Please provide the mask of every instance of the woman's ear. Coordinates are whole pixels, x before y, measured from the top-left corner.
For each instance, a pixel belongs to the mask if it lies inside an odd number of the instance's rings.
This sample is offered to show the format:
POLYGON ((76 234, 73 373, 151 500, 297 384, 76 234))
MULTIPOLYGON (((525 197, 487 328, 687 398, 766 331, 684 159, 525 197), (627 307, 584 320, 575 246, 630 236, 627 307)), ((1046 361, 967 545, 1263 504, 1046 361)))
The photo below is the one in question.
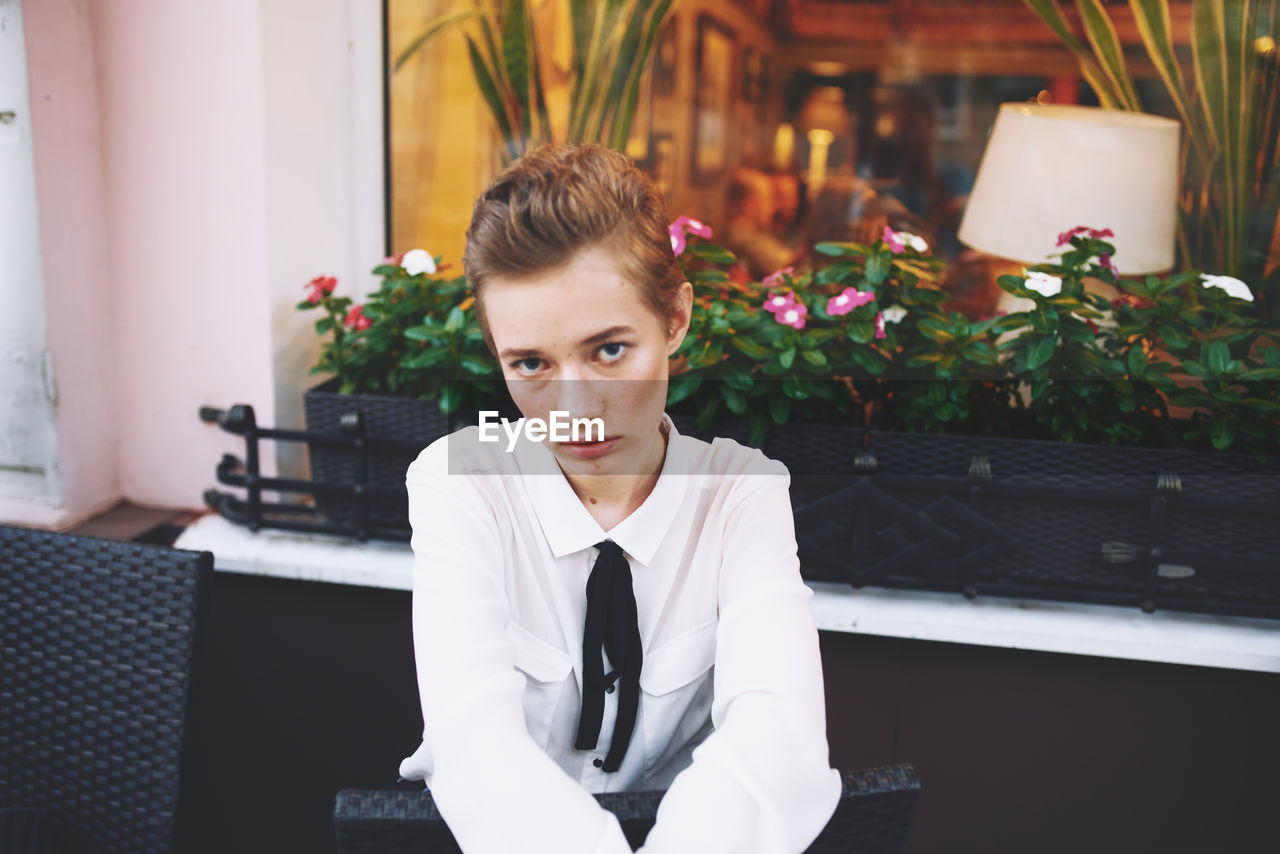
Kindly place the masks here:
POLYGON ((693 291, 691 282, 685 281, 679 286, 676 301, 676 314, 670 319, 669 326, 667 355, 671 357, 680 347, 690 326, 693 291))

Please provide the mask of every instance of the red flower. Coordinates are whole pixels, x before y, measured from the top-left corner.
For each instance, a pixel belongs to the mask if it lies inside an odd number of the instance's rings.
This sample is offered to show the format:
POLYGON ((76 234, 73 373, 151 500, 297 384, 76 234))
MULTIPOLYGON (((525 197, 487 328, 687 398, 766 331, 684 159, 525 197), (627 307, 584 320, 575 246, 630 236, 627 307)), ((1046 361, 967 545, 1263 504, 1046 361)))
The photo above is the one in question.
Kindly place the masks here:
POLYGON ((363 306, 358 304, 350 308, 344 320, 344 325, 349 328, 354 328, 358 331, 364 330, 368 328, 372 325, 372 321, 363 314, 363 306))
POLYGON ((331 277, 317 276, 307 283, 304 287, 307 291, 307 300, 313 304, 319 303, 325 295, 332 293, 336 286, 337 282, 336 277, 331 277))
POLYGON ((1096 336, 1100 333, 1100 329, 1092 319, 1086 318, 1085 321, 1086 324, 1094 334, 1096 336))

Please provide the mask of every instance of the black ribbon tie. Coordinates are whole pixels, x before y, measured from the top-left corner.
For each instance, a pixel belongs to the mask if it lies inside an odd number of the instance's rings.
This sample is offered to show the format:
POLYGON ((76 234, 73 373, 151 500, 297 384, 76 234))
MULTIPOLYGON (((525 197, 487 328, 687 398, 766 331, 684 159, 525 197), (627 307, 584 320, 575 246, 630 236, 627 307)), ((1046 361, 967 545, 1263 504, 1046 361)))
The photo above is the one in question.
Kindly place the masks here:
POLYGON ((602 725, 606 690, 617 680, 620 686, 616 720, 609 751, 603 765, 605 772, 616 772, 629 745, 636 721, 639 701, 639 679, 643 658, 630 565, 620 547, 610 539, 597 544, 599 555, 589 577, 586 590, 587 604, 583 643, 583 695, 576 749, 588 750, 596 747, 602 725), (615 668, 608 674, 604 673, 602 645, 615 668))

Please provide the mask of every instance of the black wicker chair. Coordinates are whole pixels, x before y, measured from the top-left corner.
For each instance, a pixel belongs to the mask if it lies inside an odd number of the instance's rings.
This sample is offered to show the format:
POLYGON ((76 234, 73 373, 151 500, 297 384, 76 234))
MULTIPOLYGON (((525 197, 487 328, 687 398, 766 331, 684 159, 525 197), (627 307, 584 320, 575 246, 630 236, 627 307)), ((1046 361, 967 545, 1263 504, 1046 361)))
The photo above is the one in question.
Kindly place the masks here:
POLYGON ((161 854, 171 849, 198 606, 212 574, 213 554, 0 525, 0 837, 7 851, 67 851, 109 854, 161 854))
MULTIPOLYGON (((920 788, 913 766, 906 763, 855 771, 842 771, 843 793, 832 818, 805 854, 898 854, 903 851, 920 788)), ((347 789, 337 793, 334 815, 338 854, 460 854, 460 849, 437 810, 429 792, 366 790, 347 789)), ((653 824, 663 791, 595 794, 599 803, 618 817, 624 833, 634 850, 640 847, 653 824)))

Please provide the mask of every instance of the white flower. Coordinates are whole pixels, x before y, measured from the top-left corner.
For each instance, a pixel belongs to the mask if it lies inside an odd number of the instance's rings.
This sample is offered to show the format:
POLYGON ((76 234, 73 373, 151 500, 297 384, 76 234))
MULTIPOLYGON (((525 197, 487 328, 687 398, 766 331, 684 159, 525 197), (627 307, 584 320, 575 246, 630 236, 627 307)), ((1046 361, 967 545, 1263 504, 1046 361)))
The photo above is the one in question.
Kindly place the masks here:
POLYGON ((1026 287, 1030 290, 1034 291, 1045 297, 1052 297, 1057 295, 1061 290, 1062 279, 1039 271, 1026 273, 1026 287))
POLYGON ((899 238, 911 248, 920 253, 926 253, 929 247, 926 241, 921 237, 912 233, 903 231, 898 233, 899 238))
POLYGON ((405 253, 401 261, 401 267, 410 275, 417 275, 424 272, 433 274, 437 271, 434 259, 425 249, 414 249, 405 253))
POLYGON ((904 319, 907 313, 906 309, 899 305, 895 304, 884 309, 882 313, 883 318, 886 323, 899 323, 904 319))
POLYGON ((1253 302, 1253 294, 1247 285, 1242 281, 1234 277, 1219 275, 1202 274, 1202 282, 1204 287, 1217 287, 1226 291, 1229 296, 1249 302, 1253 302))

